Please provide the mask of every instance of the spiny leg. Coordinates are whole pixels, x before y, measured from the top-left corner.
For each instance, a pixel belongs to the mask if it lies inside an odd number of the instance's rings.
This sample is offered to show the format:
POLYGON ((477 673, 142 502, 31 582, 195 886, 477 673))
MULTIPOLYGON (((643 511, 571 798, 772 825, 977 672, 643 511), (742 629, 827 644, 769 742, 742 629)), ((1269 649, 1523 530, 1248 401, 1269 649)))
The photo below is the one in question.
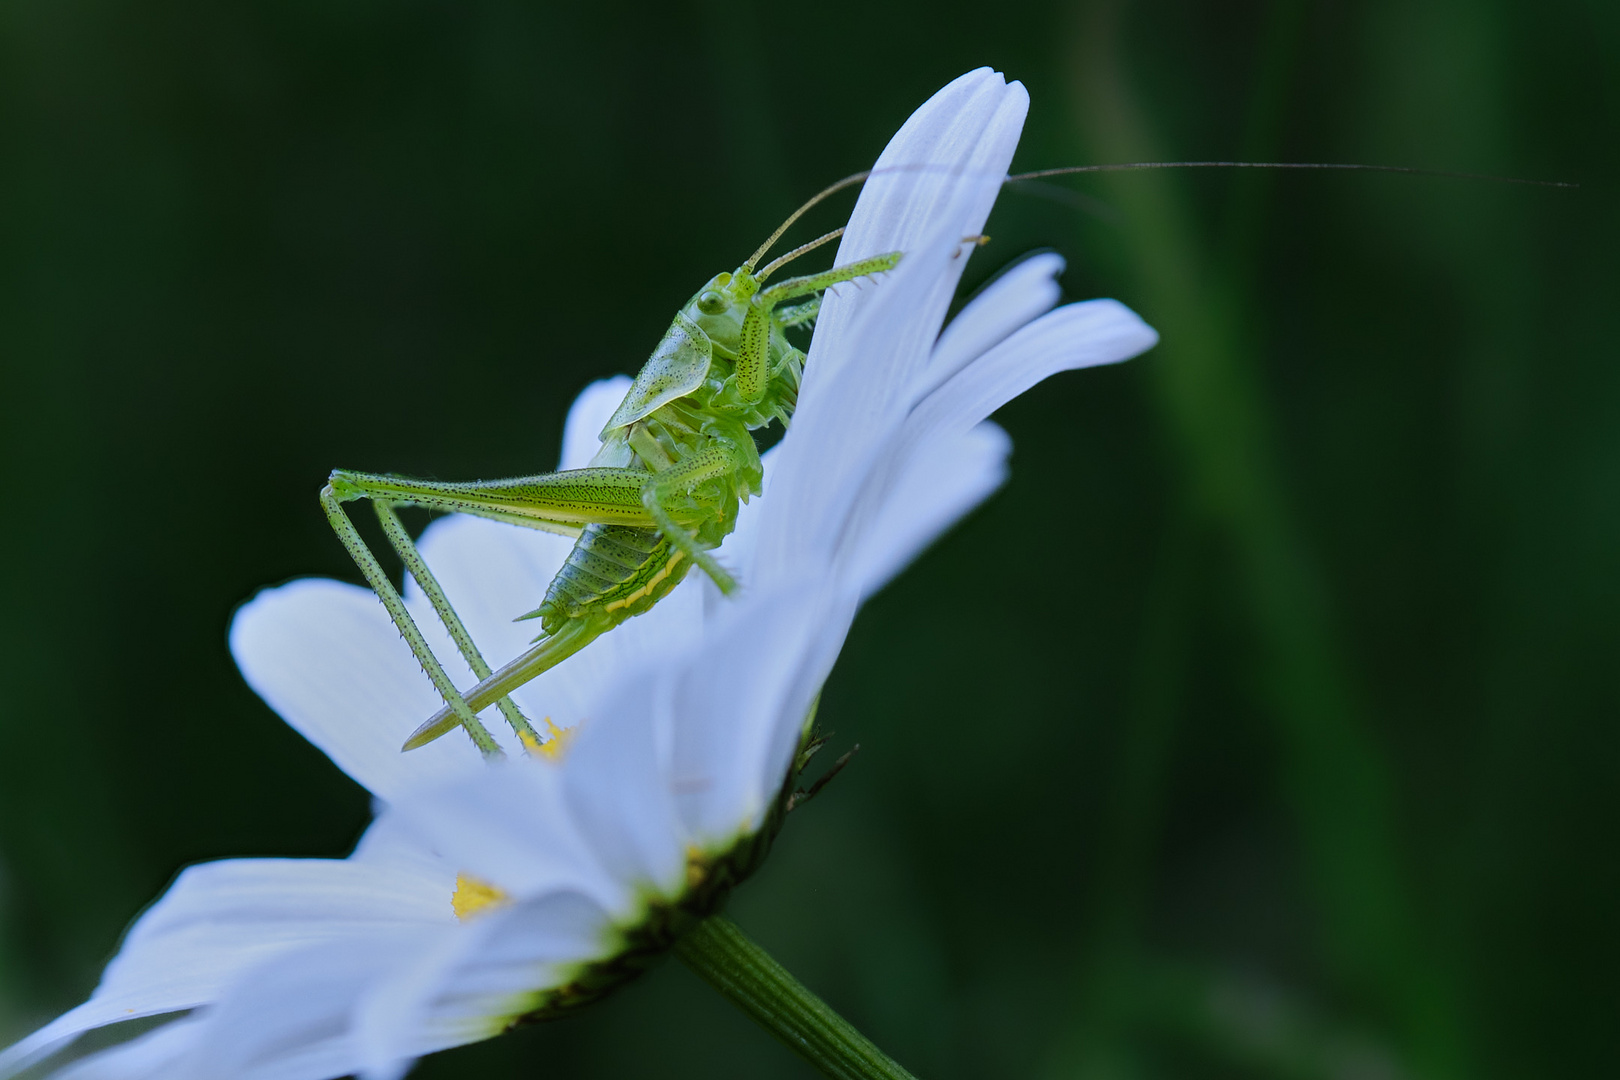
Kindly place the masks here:
POLYGON ((813 324, 818 315, 822 298, 818 295, 802 303, 776 311, 778 325, 784 328, 789 328, 813 324))
MULTIPOLYGON (((569 619, 556 633, 539 639, 532 647, 485 678, 466 692, 465 698, 471 708, 480 711, 501 696, 544 673, 583 648, 614 625, 609 619, 569 619)), ((401 749, 408 751, 419 747, 440 737, 457 726, 457 717, 445 706, 422 724, 405 742, 401 749)))
MULTIPOLYGON (((384 532, 396 552, 431 603, 449 634, 478 680, 483 680, 491 674, 491 669, 481 653, 395 512, 393 501, 373 499, 373 505, 384 532)), ((541 741, 538 734, 510 697, 503 696, 496 704, 515 733, 525 744, 540 745, 541 741)))
POLYGON ((429 509, 470 514, 578 538, 584 525, 592 523, 650 525, 638 501, 643 472, 623 467, 589 467, 490 481, 449 483, 335 469, 328 480, 343 501, 362 498, 391 500, 395 505, 413 505, 429 509))
POLYGON ((900 262, 903 253, 897 251, 862 259, 817 273, 787 279, 760 292, 756 304, 770 309, 783 302, 823 291, 831 286, 892 269, 900 262))
POLYGON ((320 494, 322 506, 334 530, 387 610, 394 623, 441 696, 482 753, 488 758, 503 757, 502 750, 462 697, 429 647, 394 586, 353 525, 329 483, 320 494))
POLYGON ((737 391, 743 401, 753 404, 762 400, 767 383, 767 355, 771 315, 777 305, 786 301, 819 293, 834 285, 891 269, 899 263, 903 253, 892 252, 838 266, 822 272, 788 279, 763 290, 755 296, 745 316, 741 331, 735 370, 737 391))
POLYGON ((711 579, 724 595, 734 595, 737 590, 735 579, 705 550, 699 545, 695 537, 681 526, 658 504, 658 487, 649 483, 643 498, 643 503, 663 534, 677 548, 693 560, 711 579))
POLYGON ((344 501, 359 497, 481 515, 542 528, 567 527, 578 534, 574 523, 602 523, 661 528, 675 545, 709 573, 726 592, 734 589, 735 583, 662 505, 655 512, 646 506, 648 483, 656 483, 659 493, 722 476, 735 466, 730 453, 709 449, 655 473, 620 467, 589 467, 502 481, 450 484, 377 475, 334 471, 330 487, 338 488, 344 501))

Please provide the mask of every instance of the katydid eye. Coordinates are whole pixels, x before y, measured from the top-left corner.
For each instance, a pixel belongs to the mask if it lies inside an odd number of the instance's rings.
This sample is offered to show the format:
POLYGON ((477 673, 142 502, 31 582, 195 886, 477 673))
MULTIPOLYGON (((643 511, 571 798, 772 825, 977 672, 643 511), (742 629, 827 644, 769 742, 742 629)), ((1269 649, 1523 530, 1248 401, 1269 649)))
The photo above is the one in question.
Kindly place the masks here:
POLYGON ((728 305, 725 299, 720 293, 710 290, 702 293, 699 297, 697 303, 699 308, 704 314, 713 315, 721 314, 727 309, 728 305))

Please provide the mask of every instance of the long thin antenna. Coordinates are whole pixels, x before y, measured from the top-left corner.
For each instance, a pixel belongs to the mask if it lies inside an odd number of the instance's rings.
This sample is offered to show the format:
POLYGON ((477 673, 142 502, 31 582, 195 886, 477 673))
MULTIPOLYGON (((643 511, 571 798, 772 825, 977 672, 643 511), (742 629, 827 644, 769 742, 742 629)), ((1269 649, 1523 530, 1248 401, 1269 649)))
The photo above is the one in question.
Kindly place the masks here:
POLYGON ((1575 183, 1517 178, 1475 173, 1398 166, 1337 163, 1285 163, 1222 161, 1185 161, 1181 162, 1146 162, 1081 166, 1046 169, 1008 176, 1005 182, 1031 180, 1070 174, 1170 168, 1234 168, 1375 171, 1570 189, 1579 188, 1575 183))
MULTIPOLYGON (((1566 189, 1579 189, 1579 183, 1520 178, 1478 173, 1399 166, 1346 163, 1257 162, 1236 161, 1179 161, 1119 163, 1052 168, 1004 176, 1003 183, 1040 180, 1063 175, 1157 169, 1204 168, 1279 169, 1347 171, 1371 171, 1566 189)), ((806 212, 831 195, 879 174, 928 171, 959 172, 955 167, 924 165, 893 165, 851 174, 826 187, 803 204, 780 225, 742 265, 750 272, 781 236, 806 212)), ((798 248, 768 265, 760 277, 842 233, 838 230, 798 248)))
POLYGON ((806 212, 827 197, 845 188, 866 180, 871 174, 871 169, 850 175, 825 188, 801 206, 783 222, 749 258, 743 265, 751 272, 758 261, 783 234, 806 212))
POLYGON ((772 273, 783 265, 843 235, 846 227, 841 227, 796 248, 769 263, 755 275, 756 281, 762 283, 772 273))

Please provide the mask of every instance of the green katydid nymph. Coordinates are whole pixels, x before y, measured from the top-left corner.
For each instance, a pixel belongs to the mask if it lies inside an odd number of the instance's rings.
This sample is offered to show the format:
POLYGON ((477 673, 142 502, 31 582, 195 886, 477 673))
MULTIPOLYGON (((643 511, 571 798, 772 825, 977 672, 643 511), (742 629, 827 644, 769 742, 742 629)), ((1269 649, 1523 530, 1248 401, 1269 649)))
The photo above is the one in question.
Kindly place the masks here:
POLYGON ((540 736, 507 695, 628 619, 648 610, 671 591, 695 564, 727 595, 737 586, 710 553, 734 528, 740 503, 761 490, 762 469, 751 431, 793 417, 806 354, 787 339, 788 328, 812 325, 825 289, 895 268, 904 254, 896 250, 766 286, 769 275, 790 261, 842 235, 837 229, 755 269, 768 250, 799 217, 825 197, 866 178, 864 172, 832 184, 800 207, 737 269, 714 276, 680 310, 601 433, 602 447, 585 468, 491 481, 442 483, 336 469, 320 496, 327 517, 444 700, 445 706, 410 735, 403 748, 413 750, 461 725, 487 756, 501 751, 475 714, 494 702, 526 746, 539 747, 540 736), (578 538, 535 611, 542 632, 531 648, 493 673, 395 513, 402 505, 465 513, 578 538), (479 681, 465 693, 458 691, 427 643, 396 589, 342 507, 358 498, 371 500, 387 538, 421 588, 479 681))
MULTIPOLYGON (((905 253, 895 250, 767 286, 766 281, 778 268, 843 234, 837 229, 756 268, 765 254, 804 213, 831 194, 871 176, 861 172, 836 182, 800 206, 737 270, 717 274, 681 308, 601 434, 601 448, 585 468, 491 481, 441 483, 337 469, 320 495, 328 518, 446 704, 405 740, 404 749, 415 749, 461 725, 487 756, 502 752, 475 714, 495 702, 522 742, 537 749, 541 737, 507 695, 628 619, 655 606, 695 565, 726 594, 737 585, 710 553, 735 527, 739 504, 760 491, 762 471, 752 432, 776 421, 792 422, 806 354, 788 340, 787 329, 813 325, 823 291, 896 268, 905 253), (575 537, 574 547, 529 618, 538 618, 542 632, 530 648, 493 673, 394 511, 402 505, 465 513, 575 537), (345 513, 344 502, 370 499, 385 533, 479 681, 465 694, 457 690, 417 627, 398 592, 345 513)), ((1383 171, 1568 187, 1575 185, 1380 165, 1211 161, 1078 166, 1007 176, 1006 181, 1034 181, 1065 174, 1160 168, 1267 168, 1383 171)))

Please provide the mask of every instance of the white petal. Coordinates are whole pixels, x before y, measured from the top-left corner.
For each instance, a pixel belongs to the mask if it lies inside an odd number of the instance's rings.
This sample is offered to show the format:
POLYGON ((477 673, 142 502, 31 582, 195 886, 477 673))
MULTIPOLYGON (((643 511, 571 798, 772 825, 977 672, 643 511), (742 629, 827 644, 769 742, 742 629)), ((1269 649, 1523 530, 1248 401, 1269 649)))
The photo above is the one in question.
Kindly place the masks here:
POLYGON ((446 861, 522 900, 567 889, 580 892, 616 914, 632 908, 631 883, 618 881, 606 872, 593 849, 592 837, 583 834, 566 801, 559 765, 522 756, 484 769, 479 776, 439 789, 421 791, 390 807, 384 819, 400 823, 446 861))
POLYGON ((860 311, 849 329, 848 342, 858 343, 864 362, 861 369, 849 368, 821 383, 824 392, 818 400, 803 396, 791 426, 778 448, 770 499, 762 501, 754 571, 756 587, 773 589, 793 580, 803 566, 826 564, 875 455, 902 422, 910 403, 903 380, 894 370, 912 365, 907 353, 926 358, 938 325, 922 326, 912 317, 944 273, 957 246, 954 229, 936 235, 927 247, 915 251, 883 284, 882 293, 860 311))
MULTIPOLYGON (((1064 306, 1042 317, 968 365, 921 402, 889 440, 872 451, 858 500, 841 526, 837 544, 848 573, 882 576, 882 564, 903 551, 886 552, 880 522, 889 520, 900 504, 897 492, 914 469, 930 470, 924 460, 962 437, 987 414, 1055 371, 1123 360, 1153 345, 1157 335, 1130 311, 1114 301, 1102 300, 1064 306)), ((950 521, 951 512, 942 512, 931 519, 941 527, 950 521)), ((953 500, 940 489, 944 506, 953 500)), ((972 504, 957 503, 959 513, 972 504)), ((917 513, 930 517, 919 503, 917 513)))
POLYGON ((47 1054, 88 1029, 120 1021, 189 1009, 214 1001, 244 971, 272 956, 319 941, 337 941, 360 930, 397 925, 453 923, 450 898, 455 881, 429 878, 411 870, 330 860, 225 860, 184 870, 170 890, 134 924, 91 999, 0 1055, 0 1075, 6 1075, 47 1054))
MULTIPOLYGON (((364 1064, 352 1035, 352 1012, 363 994, 463 928, 454 926, 402 931, 385 930, 355 934, 323 946, 287 953, 248 972, 222 1003, 209 1013, 198 1037, 170 1074, 176 1080, 323 1080, 352 1073, 364 1064)), ((448 1025, 422 1025, 416 1033, 418 1054, 475 1040, 493 1032, 471 1032, 448 1025)))
POLYGON ((248 684, 286 721, 330 757, 339 767, 382 799, 392 799, 413 785, 438 783, 482 769, 481 759, 466 737, 456 732, 407 755, 399 747, 412 730, 438 708, 442 701, 391 622, 379 600, 369 590, 324 579, 306 579, 260 593, 237 612, 230 631, 230 648, 248 684))
POLYGON ((1063 258, 1055 253, 1044 252, 1022 260, 1009 267, 981 290, 945 328, 934 348, 925 377, 918 380, 913 389, 918 400, 974 360, 1056 305, 1062 295, 1056 279, 1066 267, 1063 258))
POLYGON ((137 1080, 148 1076, 179 1080, 324 1080, 370 1069, 373 1075, 398 1075, 411 1058, 500 1033, 512 1017, 533 1006, 537 992, 561 984, 583 962, 601 957, 614 940, 605 912, 576 894, 564 893, 488 913, 472 923, 401 930, 369 926, 317 948, 291 951, 247 971, 221 1005, 73 1066, 74 1080, 137 1080))
POLYGON ((929 446, 927 453, 913 455, 893 490, 873 500, 873 519, 853 527, 841 557, 846 583, 864 597, 883 587, 933 541, 997 489, 1005 480, 1012 440, 994 423, 985 422, 956 438, 942 438, 929 446))
POLYGON ((608 714, 586 725, 566 754, 562 770, 564 791, 570 811, 591 841, 597 858, 615 879, 672 896, 684 885, 685 847, 675 807, 669 772, 668 727, 654 701, 646 707, 618 715, 608 714))
POLYGON ((160 952, 168 951, 174 968, 201 968, 208 957, 185 943, 219 941, 219 948, 255 948, 254 942, 307 941, 351 932, 355 927, 393 924, 452 924, 450 897, 455 882, 436 873, 424 874, 412 868, 341 860, 303 859, 236 859, 198 865, 183 871, 172 888, 129 931, 121 954, 108 967, 103 987, 121 986, 135 957, 154 966, 160 952))
POLYGON ((476 925, 462 928, 460 933, 443 935, 388 974, 387 979, 374 979, 360 991, 351 1016, 353 1050, 361 1066, 357 1071, 366 1080, 396 1080, 406 1072, 413 1056, 406 1047, 421 1025, 427 1005, 465 950, 486 944, 476 925))
POLYGON ((963 434, 1003 404, 1055 372, 1123 361, 1153 346, 1158 335, 1127 308, 1113 300, 1096 300, 1063 306, 1039 318, 961 370, 918 404, 889 443, 880 449, 871 466, 867 490, 862 492, 863 512, 870 515, 909 468, 914 457, 927 454, 942 441, 963 434))
MULTIPOLYGON (((419 838, 392 818, 383 815, 373 820, 346 862, 376 866, 397 872, 414 874, 425 880, 453 881, 460 868, 448 863, 437 853, 423 846, 419 838)), ((380 815, 387 804, 378 801, 373 809, 380 815)))
POLYGON ((194 1048, 204 1022, 201 1014, 168 1023, 135 1039, 130 1040, 102 1052, 88 1056, 52 1074, 52 1080, 142 1080, 172 1077, 182 1058, 194 1048))
MULTIPOLYGON (((956 230, 958 237, 979 233, 1003 182, 1027 112, 1028 97, 1020 83, 1007 84, 999 73, 983 68, 955 79, 912 114, 879 157, 855 207, 835 259, 840 264, 888 251, 909 252, 940 230, 956 230)), ((840 289, 823 303, 807 370, 806 393, 813 398, 815 381, 833 375, 847 365, 869 363, 869 358, 851 356, 845 336, 847 323, 878 289, 840 289), (818 358, 824 370, 815 373, 818 358)), ((967 260, 962 257, 939 281, 913 317, 936 334, 967 260)))
POLYGON ((923 386, 939 327, 972 245, 961 245, 961 238, 979 231, 1001 185, 1028 107, 1024 89, 985 69, 957 79, 916 112, 881 155, 844 236, 838 262, 894 249, 907 252, 899 268, 880 281, 824 300, 793 425, 783 441, 772 492, 782 511, 766 507, 760 530, 758 565, 761 581, 772 581, 820 550, 827 558, 830 539, 838 535, 872 458, 923 386))
POLYGON ((1055 372, 1119 362, 1140 354, 1155 345, 1159 335, 1128 308, 1114 300, 1103 299, 1065 305, 1041 317, 962 369, 919 404, 907 421, 908 428, 927 435, 965 431, 1004 404, 1055 372))
MULTIPOLYGON (((718 625, 692 660, 667 672, 651 698, 666 705, 674 725, 671 735, 671 781, 685 828, 694 840, 711 850, 759 827, 783 780, 812 701, 830 671, 853 615, 854 601, 826 588, 825 577, 813 580, 808 588, 747 595, 718 625)), ((619 711, 638 707, 633 695, 614 700, 619 711)))
POLYGON ((440 941, 368 988, 355 1010, 355 1040, 367 1077, 385 1080, 402 1074, 409 1061, 420 1053, 420 1031, 459 1031, 468 1041, 501 1032, 512 1017, 533 1009, 538 993, 571 980, 581 963, 604 958, 617 946, 610 918, 601 908, 577 893, 559 892, 486 914, 440 941))
POLYGON ((436 985, 429 1011, 437 1024, 471 1028, 509 1019, 517 1007, 528 1012, 538 994, 561 985, 572 978, 580 964, 607 959, 622 946, 609 914, 588 898, 574 892, 559 891, 518 903, 482 917, 469 926, 469 945, 436 985))
MULTIPOLYGON (((942 438, 909 463, 894 492, 862 493, 876 520, 850 527, 844 539, 854 547, 840 554, 851 584, 863 597, 883 586, 927 545, 1004 482, 1011 442, 1000 428, 983 423, 959 439, 942 438)), ((1053 306, 1062 294, 1055 280, 1066 264, 1056 253, 1042 253, 1015 264, 989 283, 948 325, 936 345, 924 378, 918 380, 919 397, 931 390, 1053 306)))
POLYGON ((620 375, 590 383, 576 399, 568 415, 565 425, 562 454, 558 468, 564 470, 584 467, 600 447, 600 432, 630 388, 631 380, 626 376, 620 375))

